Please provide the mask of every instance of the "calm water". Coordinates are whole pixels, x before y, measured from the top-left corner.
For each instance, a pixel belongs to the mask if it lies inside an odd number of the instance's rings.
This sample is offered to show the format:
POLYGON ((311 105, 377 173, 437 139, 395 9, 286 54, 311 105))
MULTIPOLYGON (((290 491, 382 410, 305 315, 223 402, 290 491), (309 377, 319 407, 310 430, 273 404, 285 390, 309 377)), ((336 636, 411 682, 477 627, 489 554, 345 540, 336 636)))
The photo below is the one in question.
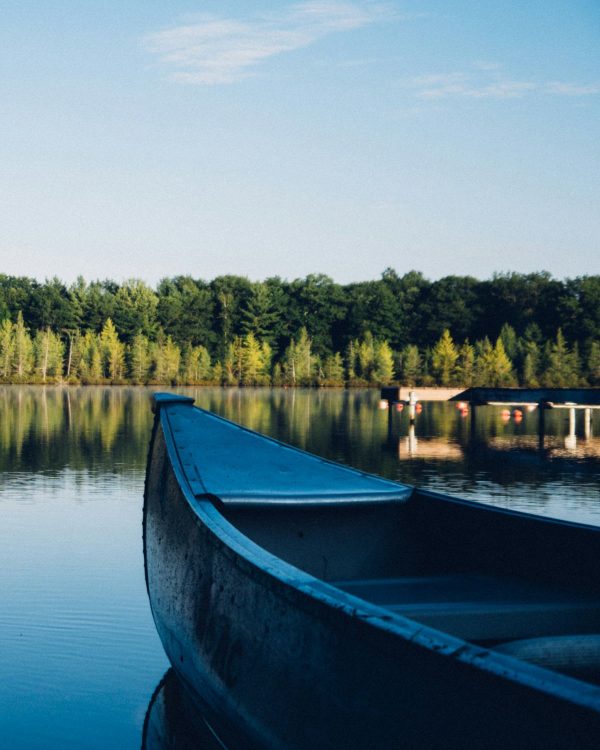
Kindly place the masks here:
MULTIPOLYGON (((144 718, 152 695, 168 665, 152 623, 144 585, 141 526, 144 468, 152 418, 149 389, 103 388, 58 389, 10 386, 0 388, 0 746, 10 748, 140 748, 144 718)), ((326 457, 392 478, 504 506, 600 525, 600 439, 584 435, 583 414, 578 415, 574 436, 566 412, 550 411, 546 421, 547 436, 542 447, 537 438, 537 415, 526 413, 521 422, 503 421, 500 410, 489 407, 478 410, 475 431, 450 403, 425 404, 412 434, 406 413, 378 411, 378 392, 178 389, 195 397, 198 404, 246 425, 326 457)))

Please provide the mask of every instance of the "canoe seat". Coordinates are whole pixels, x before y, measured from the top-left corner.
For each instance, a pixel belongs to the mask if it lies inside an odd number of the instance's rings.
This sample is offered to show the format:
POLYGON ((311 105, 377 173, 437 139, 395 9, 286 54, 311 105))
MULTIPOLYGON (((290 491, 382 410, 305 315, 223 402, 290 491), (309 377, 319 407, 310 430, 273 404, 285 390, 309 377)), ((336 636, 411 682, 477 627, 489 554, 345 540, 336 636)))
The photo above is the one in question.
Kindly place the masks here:
POLYGON ((519 579, 473 574, 451 574, 449 575, 342 581, 333 584, 344 591, 398 614, 469 641, 493 642, 582 633, 600 633, 600 598, 594 598, 519 579))
POLYGON ((508 642, 495 647, 496 651, 527 661, 546 668, 555 670, 575 677, 593 682, 600 683, 600 634, 585 634, 583 635, 569 635, 527 639, 508 642))

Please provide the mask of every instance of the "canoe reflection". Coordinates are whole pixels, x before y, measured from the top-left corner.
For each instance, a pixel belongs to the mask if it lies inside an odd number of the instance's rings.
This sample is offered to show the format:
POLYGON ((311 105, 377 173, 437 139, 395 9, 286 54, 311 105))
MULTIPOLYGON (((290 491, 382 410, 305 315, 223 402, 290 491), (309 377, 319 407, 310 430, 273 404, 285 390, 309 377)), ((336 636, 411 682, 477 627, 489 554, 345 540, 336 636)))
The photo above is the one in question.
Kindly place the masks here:
POLYGON ((158 685, 149 703, 145 718, 142 739, 142 750, 227 750, 226 746, 220 741, 200 714, 196 706, 192 704, 172 668, 167 672, 158 685))

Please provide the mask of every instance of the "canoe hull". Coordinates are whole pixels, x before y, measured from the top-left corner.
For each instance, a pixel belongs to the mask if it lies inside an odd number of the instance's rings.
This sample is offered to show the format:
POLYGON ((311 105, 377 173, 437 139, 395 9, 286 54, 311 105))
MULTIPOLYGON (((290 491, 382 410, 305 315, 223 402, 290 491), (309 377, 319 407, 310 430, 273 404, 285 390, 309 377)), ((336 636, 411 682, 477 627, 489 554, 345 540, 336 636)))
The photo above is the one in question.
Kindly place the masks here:
POLYGON ((227 522, 210 498, 193 497, 175 459, 165 421, 157 416, 147 474, 144 513, 144 545, 147 588, 157 629, 170 661, 220 735, 235 748, 342 748, 587 747, 600 737, 599 712, 574 705, 515 680, 496 666, 488 669, 489 651, 475 648, 374 608, 353 606, 352 597, 337 599, 330 587, 265 554, 227 522))

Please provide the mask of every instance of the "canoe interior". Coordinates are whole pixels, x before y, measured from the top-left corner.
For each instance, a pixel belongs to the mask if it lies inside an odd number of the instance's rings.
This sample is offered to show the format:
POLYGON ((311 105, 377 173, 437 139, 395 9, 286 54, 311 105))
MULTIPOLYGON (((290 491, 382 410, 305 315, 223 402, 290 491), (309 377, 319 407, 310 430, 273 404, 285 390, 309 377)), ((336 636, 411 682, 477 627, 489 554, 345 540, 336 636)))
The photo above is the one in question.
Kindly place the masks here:
POLYGON ((600 635, 590 653, 590 635, 600 634, 600 589, 598 578, 598 532, 592 528, 505 513, 416 490, 408 500, 382 505, 324 507, 244 506, 223 507, 222 513, 239 530, 263 548, 304 571, 348 593, 390 611, 472 642, 491 647, 522 639, 555 637, 557 650, 564 656, 565 642, 557 637, 570 636, 569 648, 573 649, 573 638, 580 635, 596 671, 586 668, 586 679, 595 678, 600 682, 600 635))

